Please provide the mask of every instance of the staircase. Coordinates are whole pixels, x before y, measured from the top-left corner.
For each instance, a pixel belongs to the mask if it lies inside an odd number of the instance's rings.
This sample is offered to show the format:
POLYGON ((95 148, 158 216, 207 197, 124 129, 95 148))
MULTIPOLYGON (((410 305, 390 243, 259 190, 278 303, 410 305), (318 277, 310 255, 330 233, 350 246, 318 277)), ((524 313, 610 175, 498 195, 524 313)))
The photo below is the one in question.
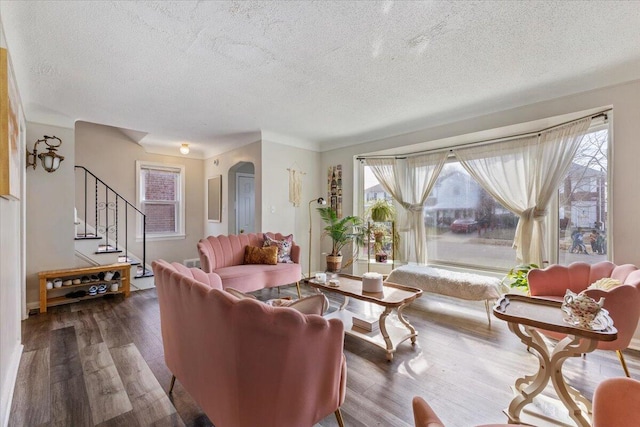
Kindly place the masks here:
POLYGON ((119 262, 127 262, 131 264, 131 291, 154 287, 153 273, 146 261, 146 215, 119 194, 98 177, 83 166, 75 166, 76 180, 76 210, 75 255, 90 265, 104 265, 119 262))

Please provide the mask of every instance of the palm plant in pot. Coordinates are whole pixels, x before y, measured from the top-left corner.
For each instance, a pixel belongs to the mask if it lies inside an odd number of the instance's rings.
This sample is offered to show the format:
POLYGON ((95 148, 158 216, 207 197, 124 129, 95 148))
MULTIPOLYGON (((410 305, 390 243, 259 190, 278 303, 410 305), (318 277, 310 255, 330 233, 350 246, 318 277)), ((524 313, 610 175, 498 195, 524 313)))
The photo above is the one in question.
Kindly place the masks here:
MULTIPOLYGON (((322 219, 325 223, 324 234, 330 237, 332 241, 332 247, 331 252, 327 256, 327 271, 332 272, 339 272, 343 267, 342 262, 343 256, 342 252, 343 248, 352 242, 360 243, 362 239, 362 234, 359 229, 362 222, 360 218, 355 216, 346 216, 342 218, 338 218, 336 211, 330 207, 321 207, 317 209, 322 219)), ((344 265, 345 268, 353 262, 353 256, 348 264, 344 265)))

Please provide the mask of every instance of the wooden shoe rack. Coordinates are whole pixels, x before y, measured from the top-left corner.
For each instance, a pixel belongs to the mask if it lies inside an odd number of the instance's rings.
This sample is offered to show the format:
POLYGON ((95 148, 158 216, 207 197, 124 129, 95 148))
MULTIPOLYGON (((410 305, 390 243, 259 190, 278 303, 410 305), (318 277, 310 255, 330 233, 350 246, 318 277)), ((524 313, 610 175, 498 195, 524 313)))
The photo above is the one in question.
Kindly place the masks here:
POLYGON ((43 271, 39 273, 40 299, 40 312, 43 313, 47 311, 47 307, 77 302, 82 300, 100 297, 107 295, 122 294, 127 298, 130 293, 130 273, 131 267, 129 263, 117 263, 106 265, 61 270, 43 271), (119 272, 118 279, 93 281, 65 286, 59 288, 47 289, 47 281, 54 281, 54 279, 68 280, 79 279, 83 277, 99 276, 100 273, 119 272), (107 292, 94 295, 89 295, 69 298, 64 295, 74 291, 82 290, 87 291, 93 285, 98 286, 102 284, 107 285, 107 292), (110 286, 114 283, 118 283, 118 291, 111 291, 110 286))

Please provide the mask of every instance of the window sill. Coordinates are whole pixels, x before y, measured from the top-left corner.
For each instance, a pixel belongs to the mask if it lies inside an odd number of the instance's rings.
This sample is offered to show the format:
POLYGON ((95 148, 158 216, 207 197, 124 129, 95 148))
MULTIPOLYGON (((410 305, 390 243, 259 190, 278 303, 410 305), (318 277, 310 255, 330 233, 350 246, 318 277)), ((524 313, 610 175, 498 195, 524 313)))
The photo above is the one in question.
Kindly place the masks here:
MULTIPOLYGON (((146 237, 146 241, 152 241, 173 240, 181 240, 186 239, 186 235, 184 234, 156 234, 152 235, 147 235, 146 237)), ((137 242, 142 242, 143 240, 142 236, 137 236, 136 239, 137 242)))

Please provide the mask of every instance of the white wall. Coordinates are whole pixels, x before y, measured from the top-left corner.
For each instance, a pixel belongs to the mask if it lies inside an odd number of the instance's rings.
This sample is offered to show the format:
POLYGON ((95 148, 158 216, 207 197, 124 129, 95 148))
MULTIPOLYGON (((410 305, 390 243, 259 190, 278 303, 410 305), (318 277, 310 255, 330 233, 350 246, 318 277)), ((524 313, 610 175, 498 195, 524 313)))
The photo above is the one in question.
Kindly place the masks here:
MULTIPOLYGON (((24 280, 24 260, 23 256, 24 242, 23 230, 24 220, 21 213, 24 209, 25 202, 24 195, 24 173, 25 169, 24 156, 21 156, 20 174, 19 178, 21 191, 20 200, 9 200, 0 198, 0 425, 7 425, 9 416, 12 397, 22 349, 21 340, 21 327, 20 323, 22 315, 24 280)), ((0 14, 0 47, 7 48, 2 27, 0 14)), ((24 139, 21 139, 19 149, 21 153, 25 150, 24 139)), ((20 125, 25 125, 22 119, 20 125)))
MULTIPOLYGON (((57 153, 65 157, 58 170, 50 174, 44 170, 39 159, 36 171, 30 168, 26 172, 26 270, 26 300, 28 305, 35 305, 39 300, 39 283, 37 275, 40 271, 75 267, 74 244, 74 130, 42 124, 27 122, 27 142, 31 150, 34 142, 45 135, 58 137, 63 141, 57 153)), ((43 151, 42 142, 38 148, 43 151)))
MULTIPOLYGON (((262 145, 262 212, 262 230, 294 235, 295 242, 301 246, 301 259, 302 271, 306 275, 309 269, 309 201, 322 197, 326 198, 327 191, 326 186, 325 170, 320 167, 320 154, 316 152, 286 145, 271 141, 263 140, 262 145), (300 206, 296 207, 289 201, 289 168, 294 168, 305 172, 302 181, 302 196, 300 206)), ((311 207, 312 212, 311 217, 313 222, 312 235, 313 246, 311 264, 311 271, 320 270, 324 271, 325 263, 319 249, 318 243, 322 232, 322 224, 318 214, 315 209, 318 205, 314 202, 311 207)))

